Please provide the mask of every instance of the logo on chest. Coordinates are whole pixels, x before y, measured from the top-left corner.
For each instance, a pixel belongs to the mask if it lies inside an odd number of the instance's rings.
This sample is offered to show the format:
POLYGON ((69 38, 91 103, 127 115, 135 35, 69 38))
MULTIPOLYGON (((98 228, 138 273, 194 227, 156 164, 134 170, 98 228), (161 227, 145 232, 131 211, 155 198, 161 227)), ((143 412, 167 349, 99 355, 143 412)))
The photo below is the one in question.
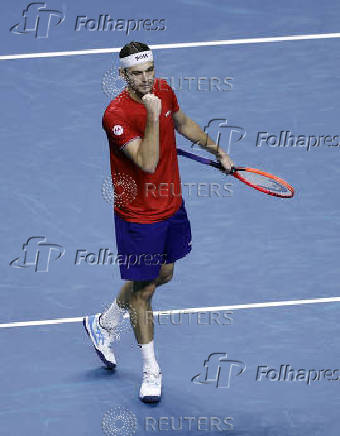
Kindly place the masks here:
POLYGON ((124 131, 122 126, 118 125, 115 125, 112 130, 115 135, 118 136, 122 135, 124 131))

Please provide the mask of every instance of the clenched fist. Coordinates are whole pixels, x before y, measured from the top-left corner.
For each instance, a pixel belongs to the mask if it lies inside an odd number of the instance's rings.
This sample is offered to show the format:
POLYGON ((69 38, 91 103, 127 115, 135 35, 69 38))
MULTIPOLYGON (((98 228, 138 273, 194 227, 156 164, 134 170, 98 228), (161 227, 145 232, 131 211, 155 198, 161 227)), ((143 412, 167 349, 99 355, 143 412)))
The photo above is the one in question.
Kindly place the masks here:
POLYGON ((152 94, 147 94, 142 97, 142 101, 146 109, 148 114, 154 121, 158 121, 159 117, 161 113, 161 101, 156 95, 152 94))
POLYGON ((230 173, 232 169, 234 166, 234 162, 233 162, 228 154, 221 150, 219 150, 217 155, 217 159, 222 165, 226 173, 230 173))

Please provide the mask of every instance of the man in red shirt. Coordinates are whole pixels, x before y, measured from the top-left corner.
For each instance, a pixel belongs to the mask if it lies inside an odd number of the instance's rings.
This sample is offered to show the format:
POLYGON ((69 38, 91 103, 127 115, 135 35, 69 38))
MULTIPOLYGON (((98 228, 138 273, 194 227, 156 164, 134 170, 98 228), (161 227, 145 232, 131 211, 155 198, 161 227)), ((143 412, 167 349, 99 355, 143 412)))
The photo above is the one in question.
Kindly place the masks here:
POLYGON ((228 173, 234 164, 228 155, 216 145, 206 133, 179 108, 176 96, 165 80, 155 79, 152 52, 145 43, 132 42, 125 45, 120 52, 120 73, 127 83, 127 88, 110 103, 103 116, 103 125, 109 141, 111 170, 115 193, 114 211, 116 240, 120 262, 121 278, 127 280, 114 302, 103 313, 85 317, 84 324, 98 354, 108 367, 115 368, 116 362, 111 345, 122 311, 128 310, 132 326, 143 356, 143 382, 138 395, 143 402, 160 401, 162 375, 154 353, 153 335, 154 331, 151 302, 155 288, 171 280, 175 261, 187 255, 191 250, 191 229, 182 197, 176 148, 175 129, 188 139, 215 155, 228 173))

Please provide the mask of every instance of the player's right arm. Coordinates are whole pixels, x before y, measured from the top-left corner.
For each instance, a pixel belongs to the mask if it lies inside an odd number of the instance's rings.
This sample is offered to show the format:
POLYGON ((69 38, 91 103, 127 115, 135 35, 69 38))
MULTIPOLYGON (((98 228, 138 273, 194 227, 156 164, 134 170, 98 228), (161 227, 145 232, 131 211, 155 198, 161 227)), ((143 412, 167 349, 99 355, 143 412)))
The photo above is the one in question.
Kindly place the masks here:
POLYGON ((123 149, 124 153, 140 168, 144 171, 150 173, 154 173, 159 160, 159 118, 161 111, 161 100, 156 96, 152 94, 146 94, 142 99, 144 105, 147 111, 147 120, 143 139, 137 138, 129 142, 123 149))

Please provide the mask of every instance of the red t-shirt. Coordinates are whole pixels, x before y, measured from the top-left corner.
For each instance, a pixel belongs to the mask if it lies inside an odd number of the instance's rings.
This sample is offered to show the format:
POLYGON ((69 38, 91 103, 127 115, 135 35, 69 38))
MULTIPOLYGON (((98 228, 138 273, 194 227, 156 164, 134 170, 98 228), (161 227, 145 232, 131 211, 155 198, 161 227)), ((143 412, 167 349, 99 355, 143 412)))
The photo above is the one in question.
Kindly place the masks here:
POLYGON ((143 223, 150 223, 166 219, 174 214, 182 204, 181 186, 178 165, 176 146, 176 140, 172 115, 179 110, 177 99, 172 89, 165 80, 155 79, 152 93, 160 98, 162 103, 162 108, 159 120, 159 161, 154 173, 148 173, 139 168, 122 150, 127 143, 136 138, 143 138, 146 124, 147 113, 143 104, 132 99, 126 90, 117 96, 106 108, 103 118, 103 125, 109 141, 111 171, 115 194, 114 210, 119 216, 128 221, 143 223))

